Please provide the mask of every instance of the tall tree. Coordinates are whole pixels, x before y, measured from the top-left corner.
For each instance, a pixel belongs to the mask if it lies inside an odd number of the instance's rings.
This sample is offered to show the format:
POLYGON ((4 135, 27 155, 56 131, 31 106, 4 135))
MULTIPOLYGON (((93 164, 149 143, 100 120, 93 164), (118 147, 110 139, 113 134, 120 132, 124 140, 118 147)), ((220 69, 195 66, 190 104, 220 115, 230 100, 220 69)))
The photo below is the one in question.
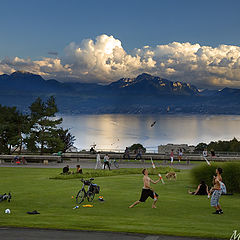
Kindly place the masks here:
POLYGON ((75 139, 76 141, 75 136, 72 135, 69 131, 69 129, 63 130, 65 129, 61 128, 58 131, 58 135, 64 144, 63 152, 66 152, 69 148, 73 146, 75 139))
POLYGON ((18 111, 17 111, 16 107, 9 107, 1 106, 0 104, 0 152, 10 154, 19 148, 19 151, 21 151, 23 142, 24 140, 24 134, 28 133, 29 127, 29 120, 28 116, 23 114, 18 111))
POLYGON ((59 151, 63 149, 64 145, 59 136, 58 135, 58 125, 62 123, 62 118, 56 118, 56 114, 58 111, 55 99, 52 95, 46 102, 43 102, 41 98, 37 98, 35 102, 32 103, 30 107, 31 115, 31 119, 32 127, 27 139, 27 146, 29 150, 33 151, 40 150, 41 155, 45 152, 52 152, 59 151))

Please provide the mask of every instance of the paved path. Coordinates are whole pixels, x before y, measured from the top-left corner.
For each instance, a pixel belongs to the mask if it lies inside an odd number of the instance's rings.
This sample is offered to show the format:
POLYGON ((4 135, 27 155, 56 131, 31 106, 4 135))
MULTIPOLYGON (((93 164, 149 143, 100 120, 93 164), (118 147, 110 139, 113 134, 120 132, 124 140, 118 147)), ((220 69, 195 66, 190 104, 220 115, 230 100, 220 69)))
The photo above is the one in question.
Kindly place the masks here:
POLYGON ((84 240, 138 240, 209 240, 207 239, 200 238, 182 237, 167 236, 157 235, 133 234, 124 233, 104 232, 85 231, 67 230, 62 230, 42 229, 20 228, 0 228, 0 239, 3 240, 61 240, 69 240, 73 239, 75 240, 79 239, 84 240))
MULTIPOLYGON (((95 166, 95 162, 93 161, 88 161, 84 160, 86 161, 77 162, 57 163, 51 163, 47 165, 45 165, 41 163, 29 163, 25 165, 19 165, 7 163, 0 164, 0 167, 12 167, 41 168, 62 168, 68 164, 70 168, 76 168, 76 164, 80 164, 82 168, 94 168, 95 166)), ((148 162, 144 163, 138 161, 134 162, 129 162, 125 161, 127 162, 120 163, 120 168, 148 168, 152 167, 151 163, 148 162)), ((180 163, 177 163, 173 165, 174 168, 181 169, 190 169, 197 165, 195 164, 197 163, 187 165, 184 163, 178 164, 180 163)), ((156 160, 155 165, 158 166, 169 166, 171 165, 165 164, 159 164, 156 160)))

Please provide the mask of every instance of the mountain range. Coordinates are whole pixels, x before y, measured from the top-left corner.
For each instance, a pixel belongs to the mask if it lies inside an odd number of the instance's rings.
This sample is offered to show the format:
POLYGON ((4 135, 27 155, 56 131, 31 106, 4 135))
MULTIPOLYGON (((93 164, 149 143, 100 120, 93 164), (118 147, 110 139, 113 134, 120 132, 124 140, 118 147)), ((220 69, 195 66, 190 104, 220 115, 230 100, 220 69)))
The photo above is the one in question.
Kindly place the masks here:
POLYGON ((240 110, 239 106, 240 102, 240 89, 229 88, 225 88, 221 90, 206 90, 199 91, 197 87, 193 85, 179 81, 175 82, 148 74, 144 73, 134 78, 124 78, 106 85, 91 83, 67 82, 63 83, 53 79, 45 80, 39 75, 21 71, 17 71, 9 75, 6 74, 0 75, 0 105, 15 106, 24 111, 28 111, 29 106, 38 96, 45 99, 53 94, 56 98, 60 113, 75 114, 92 114, 115 113, 129 114, 142 113, 169 113, 167 114, 176 113, 213 114, 239 114, 240 110))

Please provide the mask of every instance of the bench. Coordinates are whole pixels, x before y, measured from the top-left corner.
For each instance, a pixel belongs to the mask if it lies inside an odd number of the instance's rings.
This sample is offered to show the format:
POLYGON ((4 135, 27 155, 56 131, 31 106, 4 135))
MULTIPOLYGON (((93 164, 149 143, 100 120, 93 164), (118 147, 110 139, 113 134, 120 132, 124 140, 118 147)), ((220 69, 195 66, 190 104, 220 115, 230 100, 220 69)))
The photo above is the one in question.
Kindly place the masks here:
POLYGON ((46 165, 50 162, 61 162, 61 156, 45 155, 0 155, 0 164, 6 162, 11 162, 12 164, 15 163, 15 157, 18 156, 21 163, 23 164, 29 162, 38 163, 42 163, 46 165), (21 162, 21 158, 24 157, 24 162, 21 162))

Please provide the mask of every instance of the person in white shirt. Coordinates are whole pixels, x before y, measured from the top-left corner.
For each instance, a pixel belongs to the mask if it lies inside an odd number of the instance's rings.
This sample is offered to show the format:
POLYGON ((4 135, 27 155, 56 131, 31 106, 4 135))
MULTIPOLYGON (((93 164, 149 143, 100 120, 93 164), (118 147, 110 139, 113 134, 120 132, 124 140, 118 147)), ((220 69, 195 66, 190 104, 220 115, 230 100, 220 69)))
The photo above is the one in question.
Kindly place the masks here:
POLYGON ((202 155, 203 153, 203 157, 207 157, 208 156, 207 149, 204 149, 202 155))
POLYGON ((110 171, 111 169, 110 168, 109 157, 107 153, 104 157, 104 170, 107 164, 108 167, 110 171))
POLYGON ((96 169, 100 168, 101 170, 101 157, 99 153, 98 153, 96 157, 96 164, 95 169, 96 169))

